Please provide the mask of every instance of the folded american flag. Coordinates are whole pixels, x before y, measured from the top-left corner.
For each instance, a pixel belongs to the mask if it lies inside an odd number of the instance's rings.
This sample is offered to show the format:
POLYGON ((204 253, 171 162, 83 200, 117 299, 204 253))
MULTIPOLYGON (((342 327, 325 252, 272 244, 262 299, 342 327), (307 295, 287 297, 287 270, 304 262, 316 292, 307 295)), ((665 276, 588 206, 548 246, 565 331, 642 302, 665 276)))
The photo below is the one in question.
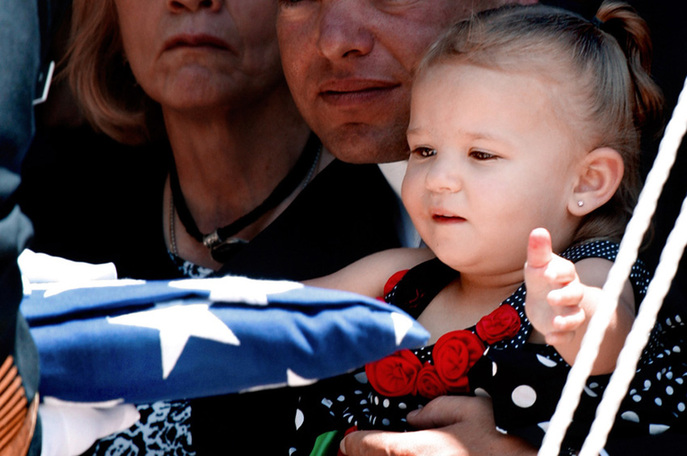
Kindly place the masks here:
POLYGON ((51 288, 33 292, 23 300, 21 309, 28 321, 41 357, 41 394, 75 402, 120 401, 138 403, 216 395, 271 387, 303 385, 315 380, 340 374, 403 348, 418 347, 426 342, 429 333, 398 308, 355 294, 303 286, 292 282, 255 280, 238 277, 212 279, 163 281, 130 281, 126 280, 91 282, 88 286, 51 288))

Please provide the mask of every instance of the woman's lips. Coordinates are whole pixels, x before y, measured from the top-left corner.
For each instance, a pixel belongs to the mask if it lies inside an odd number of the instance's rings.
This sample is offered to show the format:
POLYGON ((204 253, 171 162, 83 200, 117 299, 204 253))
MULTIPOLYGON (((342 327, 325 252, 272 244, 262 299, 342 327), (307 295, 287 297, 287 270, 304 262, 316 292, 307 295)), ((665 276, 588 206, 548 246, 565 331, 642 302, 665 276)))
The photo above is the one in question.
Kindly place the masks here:
POLYGON ((229 44, 220 38, 211 35, 201 34, 181 34, 173 37, 166 41, 164 46, 165 50, 169 50, 182 47, 209 47, 224 50, 230 50, 229 44))

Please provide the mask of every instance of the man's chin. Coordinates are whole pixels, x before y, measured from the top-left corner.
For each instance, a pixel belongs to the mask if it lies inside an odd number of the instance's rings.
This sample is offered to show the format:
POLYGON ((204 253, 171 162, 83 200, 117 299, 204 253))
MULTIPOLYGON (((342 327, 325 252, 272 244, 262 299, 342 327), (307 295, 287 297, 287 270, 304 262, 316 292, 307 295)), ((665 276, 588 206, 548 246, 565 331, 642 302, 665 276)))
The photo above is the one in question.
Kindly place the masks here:
POLYGON ((393 162, 407 159, 409 154, 405 134, 400 138, 385 134, 375 134, 368 131, 358 131, 354 128, 349 128, 344 132, 339 132, 319 136, 327 150, 338 159, 345 162, 358 164, 373 163, 382 163, 393 162))

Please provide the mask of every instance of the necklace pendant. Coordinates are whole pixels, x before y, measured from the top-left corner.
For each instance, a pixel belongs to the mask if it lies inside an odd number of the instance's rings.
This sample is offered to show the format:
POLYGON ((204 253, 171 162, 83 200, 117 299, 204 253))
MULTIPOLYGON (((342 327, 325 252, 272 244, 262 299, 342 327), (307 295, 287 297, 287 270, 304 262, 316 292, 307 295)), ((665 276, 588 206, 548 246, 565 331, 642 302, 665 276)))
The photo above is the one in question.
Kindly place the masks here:
POLYGON ((217 231, 213 232, 204 236, 202 240, 202 242, 207 248, 212 249, 218 246, 224 242, 221 240, 217 231))
POLYGON ((248 241, 238 238, 232 237, 214 245, 210 249, 211 256, 216 261, 220 263, 224 263, 241 250, 248 244, 248 241))

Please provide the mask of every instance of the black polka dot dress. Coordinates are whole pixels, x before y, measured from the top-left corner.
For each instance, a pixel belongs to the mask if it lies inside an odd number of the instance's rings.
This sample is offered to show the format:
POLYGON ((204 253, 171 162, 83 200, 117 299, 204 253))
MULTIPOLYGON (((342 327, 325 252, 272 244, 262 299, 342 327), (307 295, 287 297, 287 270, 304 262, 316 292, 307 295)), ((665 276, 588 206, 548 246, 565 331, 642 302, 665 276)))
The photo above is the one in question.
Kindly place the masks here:
MULTIPOLYGON (((497 428, 504 433, 518 435, 536 446, 540 445, 559 398, 570 367, 551 346, 527 343, 532 328, 524 309, 526 291, 524 283, 494 311, 473 327, 448 333, 434 345, 398 353, 349 374, 322 381, 304 390, 296 416, 297 440, 291 450, 291 455, 329 454, 345 431, 350 429, 411 430, 405 419, 408 412, 422 406, 438 395, 447 394, 486 395, 492 397, 497 428), (338 436, 334 436, 327 431, 338 431, 338 436), (334 440, 329 449, 325 443, 334 440)), ((679 314, 671 314, 658 323, 645 350, 630 391, 623 403, 611 436, 648 435, 669 431, 684 420, 687 401, 687 368, 682 354, 684 322, 679 314)), ((458 276, 458 272, 434 259, 393 276, 385 291, 384 300, 397 306, 417 318, 437 294, 458 276)), ((582 445, 610 375, 589 377, 576 414, 563 443, 564 453, 575 453, 582 445)), ((610 241, 597 240, 570 248, 560 255, 574 262, 587 258, 604 258, 614 262, 619 246, 610 241)), ((641 302, 649 282, 648 272, 639 261, 632 269, 630 278, 637 303, 641 302)))

